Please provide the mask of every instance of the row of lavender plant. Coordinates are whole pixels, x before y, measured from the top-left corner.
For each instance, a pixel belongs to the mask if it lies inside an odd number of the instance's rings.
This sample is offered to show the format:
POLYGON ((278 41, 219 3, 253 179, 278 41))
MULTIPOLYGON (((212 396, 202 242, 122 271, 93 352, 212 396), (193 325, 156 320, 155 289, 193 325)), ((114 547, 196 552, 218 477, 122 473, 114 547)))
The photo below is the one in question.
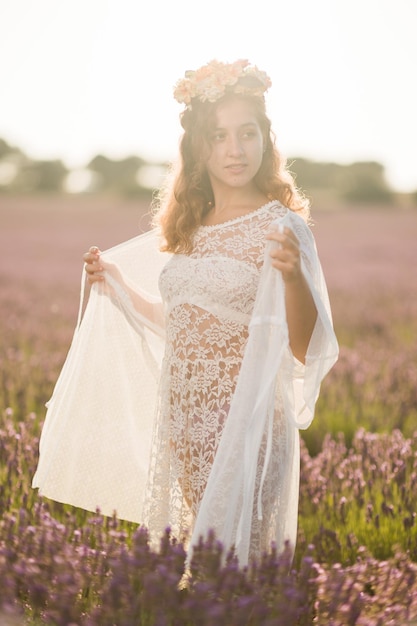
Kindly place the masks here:
POLYGON ((336 440, 327 435, 321 452, 314 459, 310 456, 305 446, 302 446, 302 464, 300 494, 300 524, 303 543, 315 543, 317 559, 324 562, 354 563, 364 545, 373 558, 384 559, 392 557, 397 549, 407 552, 412 560, 417 561, 417 533, 416 514, 417 492, 417 431, 412 438, 406 439, 398 429, 390 434, 372 434, 361 429, 355 435, 351 447, 347 447, 342 433, 336 440))
MULTIPOLYGON (((417 430, 413 438, 405 438, 398 429, 390 434, 372 434, 361 429, 357 431, 351 446, 347 446, 342 433, 336 439, 326 435, 322 451, 313 458, 302 441, 300 497, 300 542, 304 545, 314 543, 322 561, 336 560, 345 563, 353 563, 361 546, 365 545, 374 557, 384 559, 392 556, 395 544, 409 552, 412 559, 417 561, 417 531, 416 514, 417 492, 417 430), (326 531, 326 546, 320 549, 318 538, 322 532, 326 531), (331 560, 329 553, 330 546, 332 553, 331 560)), ((35 414, 30 414, 27 420, 16 425, 12 410, 8 408, 3 417, 3 426, 0 431, 0 510, 2 514, 16 510, 24 504, 30 508, 37 502, 37 494, 29 485, 38 459, 39 428, 35 414)), ((63 506, 51 503, 54 513, 59 516, 63 506)), ((86 519, 81 509, 78 513, 80 524, 86 519)))
POLYGON ((184 572, 184 547, 173 540, 168 533, 162 538, 160 550, 150 549, 146 529, 42 500, 31 490, 29 483, 37 453, 37 429, 35 417, 17 426, 9 410, 0 434, 2 475, 0 501, 2 520, 0 524, 0 599, 4 610, 20 610, 29 624, 75 624, 93 626, 146 624, 257 625, 335 624, 405 624, 417 616, 417 592, 416 537, 413 508, 416 500, 417 439, 406 439, 398 432, 383 436, 358 431, 352 449, 347 449, 342 439, 327 438, 320 454, 312 458, 303 445, 300 508, 300 536, 295 559, 292 563, 289 551, 279 555, 273 550, 246 570, 240 568, 231 554, 222 564, 221 547, 212 536, 198 546, 187 582, 181 585, 184 572))

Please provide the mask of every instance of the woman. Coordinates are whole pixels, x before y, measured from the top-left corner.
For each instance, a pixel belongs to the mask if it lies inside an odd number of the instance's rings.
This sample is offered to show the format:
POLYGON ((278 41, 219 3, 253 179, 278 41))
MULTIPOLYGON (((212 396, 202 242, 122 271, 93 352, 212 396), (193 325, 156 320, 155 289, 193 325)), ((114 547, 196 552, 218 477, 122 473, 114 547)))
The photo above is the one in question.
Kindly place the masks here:
MULTIPOLYGON (((175 98, 187 106, 180 117, 184 132, 181 140, 179 170, 161 196, 157 217, 162 251, 171 255, 159 275, 160 301, 126 272, 127 263, 119 249, 102 255, 96 247, 84 255, 86 274, 101 298, 101 308, 111 305, 141 337, 140 369, 137 379, 156 364, 160 384, 149 393, 155 399, 136 410, 120 406, 106 411, 111 414, 109 432, 101 426, 103 407, 97 404, 84 421, 98 418, 100 425, 92 430, 91 442, 95 450, 98 439, 113 470, 123 468, 121 483, 133 482, 139 511, 127 516, 118 505, 117 487, 100 477, 100 462, 85 462, 87 451, 67 453, 67 463, 50 461, 52 447, 57 460, 56 441, 72 439, 70 450, 76 449, 84 425, 59 427, 57 415, 64 407, 68 384, 62 383, 54 394, 42 438, 40 464, 34 483, 45 495, 87 508, 103 507, 102 484, 107 485, 107 499, 119 515, 145 523, 156 537, 169 525, 180 539, 194 529, 191 545, 211 527, 227 546, 234 545, 242 564, 272 543, 295 542, 298 492, 298 428, 310 424, 321 380, 338 356, 324 281, 308 225, 308 203, 297 190, 275 146, 263 96, 270 83, 268 76, 246 61, 224 64, 214 61, 194 72, 188 72, 175 88, 175 98), (131 461, 111 458, 129 447, 119 432, 129 433, 131 461), (158 368, 158 341, 163 337, 163 360, 158 368), (129 471, 138 461, 143 462, 140 471, 129 471), (49 459, 47 470, 42 468, 42 458, 49 459)), ((131 244, 128 252, 138 265, 150 252, 149 235, 131 244)), ((67 370, 73 370, 75 362, 84 362, 85 371, 96 372, 96 363, 91 361, 90 371, 79 352, 85 338, 76 338, 67 370)), ((109 379, 123 378, 119 368, 131 369, 122 358, 109 379)), ((94 334, 106 332, 97 328, 98 313, 94 313, 94 334)), ((125 380, 125 397, 135 393, 125 380)), ((125 349, 116 343, 117 354, 125 349)))

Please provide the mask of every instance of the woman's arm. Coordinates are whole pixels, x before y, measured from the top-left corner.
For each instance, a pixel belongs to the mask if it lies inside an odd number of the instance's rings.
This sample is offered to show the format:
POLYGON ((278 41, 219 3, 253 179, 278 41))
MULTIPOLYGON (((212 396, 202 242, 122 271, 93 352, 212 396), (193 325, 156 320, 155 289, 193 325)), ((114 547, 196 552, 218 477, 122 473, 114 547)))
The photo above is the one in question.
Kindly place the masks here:
POLYGON ((297 238, 291 229, 285 227, 282 232, 274 230, 267 234, 267 239, 275 241, 279 244, 271 252, 272 266, 281 272, 285 285, 285 295, 286 311, 289 334, 289 342, 293 355, 304 364, 309 343, 313 332, 317 317, 317 310, 311 293, 306 280, 302 274, 299 243, 297 238))
POLYGON ((88 283, 93 284, 96 282, 104 282, 106 279, 105 273, 107 272, 122 288, 124 292, 128 295, 133 306, 136 311, 154 325, 164 327, 164 315, 162 303, 158 301, 153 302, 141 294, 134 286, 129 284, 128 280, 121 274, 117 265, 108 262, 101 258, 101 252, 96 246, 92 246, 83 256, 88 283))

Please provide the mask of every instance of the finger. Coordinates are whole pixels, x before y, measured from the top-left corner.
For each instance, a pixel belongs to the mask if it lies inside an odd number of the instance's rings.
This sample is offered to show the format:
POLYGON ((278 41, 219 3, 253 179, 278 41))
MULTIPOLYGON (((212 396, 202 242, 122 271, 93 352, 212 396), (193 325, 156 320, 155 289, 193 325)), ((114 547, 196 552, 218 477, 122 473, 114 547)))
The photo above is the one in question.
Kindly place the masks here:
POLYGON ((296 263, 287 262, 283 261, 276 260, 272 260, 271 264, 273 268, 280 271, 284 280, 287 281, 293 281, 298 279, 302 275, 300 266, 296 263))
POLYGON ((300 248, 298 242, 291 239, 287 239, 283 244, 283 248, 293 255, 297 257, 297 259, 300 255, 300 248))
POLYGON ((97 246, 93 246, 89 248, 88 252, 84 253, 83 256, 83 260, 87 263, 95 262, 99 259, 101 252, 97 246))
POLYGON ((288 245, 287 242, 287 237, 283 230, 281 231, 280 231, 276 229, 269 231, 266 236, 266 239, 274 242, 278 244, 277 248, 280 248, 286 245, 288 245))
POLYGON ((284 229, 284 230, 282 243, 283 247, 290 248, 297 251, 299 250, 299 243, 298 239, 291 229, 287 228, 284 229))
POLYGON ((91 264, 87 263, 84 265, 84 269, 86 273, 89 280, 91 279, 95 280, 104 278, 104 273, 103 275, 104 268, 100 265, 96 263, 91 264))
POLYGON ((97 248, 90 248, 88 252, 87 252, 82 256, 85 258, 97 259, 100 257, 101 251, 97 248))
POLYGON ((287 246, 287 247, 282 246, 280 247, 274 247, 270 252, 270 257, 281 262, 290 263, 298 263, 300 257, 298 248, 295 248, 287 246))
POLYGON ((298 249, 299 245, 299 240, 291 229, 287 227, 285 227, 280 230, 276 228, 271 229, 267 234, 266 237, 269 240, 274 240, 284 245, 295 245, 298 249))
POLYGON ((286 238, 281 246, 275 246, 271 248, 270 253, 271 262, 272 266, 284 273, 292 273, 299 270, 300 264, 300 251, 297 242, 292 239, 286 238))
POLYGON ((293 230, 287 227, 284 228, 284 233, 286 237, 298 244, 299 242, 299 241, 293 230))
POLYGON ((103 267, 99 266, 96 264, 85 264, 84 268, 85 268, 86 273, 91 276, 96 275, 102 272, 103 271, 103 267))
POLYGON ((87 276, 87 280, 89 284, 94 284, 92 283, 100 282, 104 281, 104 277, 101 275, 92 275, 88 274, 87 276))
POLYGON ((103 271, 103 267, 100 261, 100 259, 87 254, 83 257, 85 262, 84 267, 87 273, 91 274, 103 271))
POLYGON ((266 234, 266 239, 269 240, 277 241, 277 242, 281 243, 284 239, 285 238, 283 229, 280 230, 276 227, 272 227, 266 234))
POLYGON ((277 252, 279 253, 271 255, 271 261, 273 265, 275 263, 282 264, 293 267, 299 266, 299 258, 291 253, 287 253, 283 250, 277 252))

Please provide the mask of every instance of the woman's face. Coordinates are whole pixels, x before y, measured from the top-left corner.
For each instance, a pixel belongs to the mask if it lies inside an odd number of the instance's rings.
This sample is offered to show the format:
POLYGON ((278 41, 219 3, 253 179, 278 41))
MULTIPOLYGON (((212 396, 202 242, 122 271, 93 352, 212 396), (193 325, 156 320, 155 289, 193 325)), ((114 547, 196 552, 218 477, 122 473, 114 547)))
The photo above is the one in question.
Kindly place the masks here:
POLYGON ((261 166, 264 149, 264 141, 261 129, 250 102, 239 98, 233 98, 222 103, 217 107, 215 127, 209 137, 210 147, 210 153, 206 163, 207 170, 214 192, 221 187, 243 188, 251 185, 255 176, 261 166))

